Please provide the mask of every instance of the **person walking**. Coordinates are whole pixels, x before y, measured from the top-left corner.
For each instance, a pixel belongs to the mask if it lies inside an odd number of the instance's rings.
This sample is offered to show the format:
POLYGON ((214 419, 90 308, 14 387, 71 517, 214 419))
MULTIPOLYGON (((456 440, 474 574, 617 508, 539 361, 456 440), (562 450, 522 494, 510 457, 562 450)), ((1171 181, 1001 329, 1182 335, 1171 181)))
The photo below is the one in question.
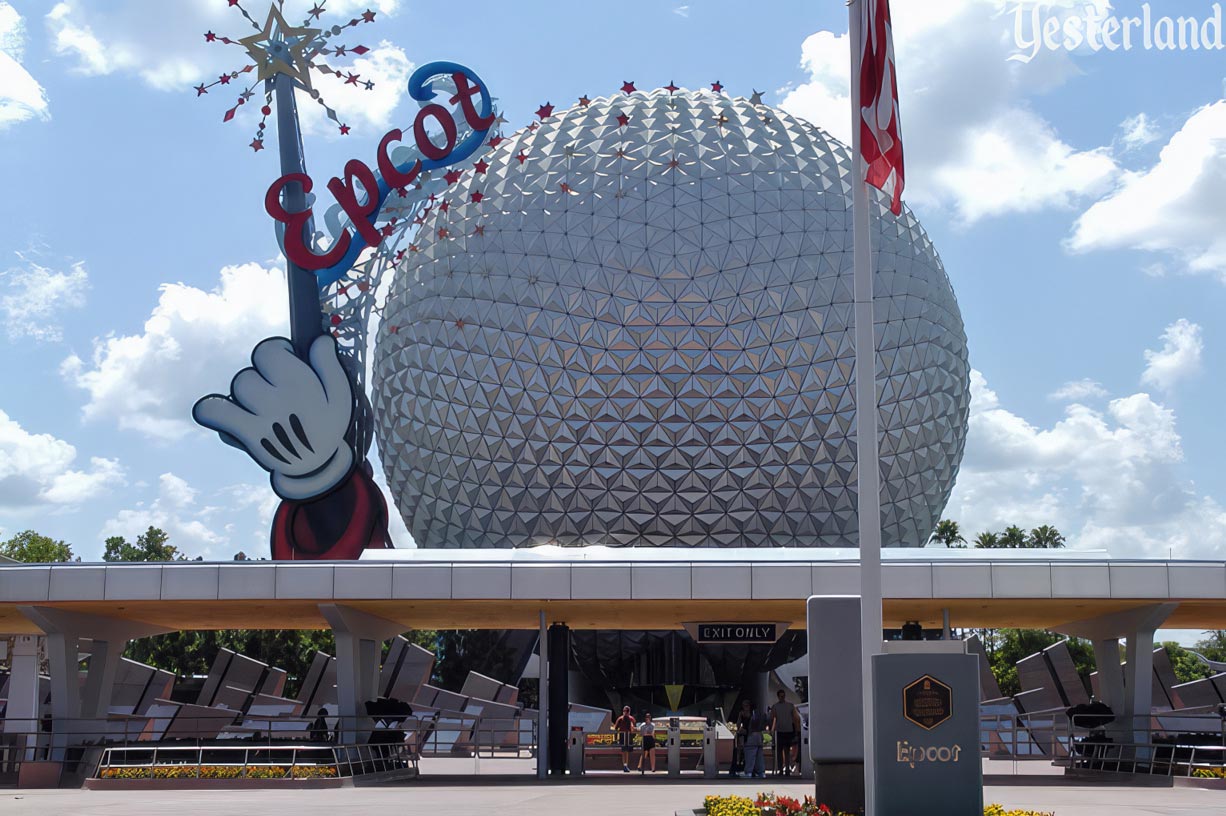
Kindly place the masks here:
POLYGON ((745 767, 745 744, 753 711, 751 702, 747 699, 742 699, 740 708, 735 714, 730 725, 734 735, 734 742, 732 759, 730 767, 730 776, 738 777, 745 767))
POLYGON ((738 718, 738 733, 740 733, 743 720, 745 733, 744 752, 744 772, 747 777, 760 778, 765 778, 765 768, 763 748, 764 739, 763 732, 768 722, 766 717, 755 709, 751 702, 747 700, 742 704, 742 711, 738 718))
POLYGON ((777 693, 777 701, 771 708, 770 729, 774 734, 775 772, 789 777, 798 761, 796 754, 801 728, 801 718, 794 704, 786 700, 786 691, 780 688, 777 693))
POLYGON ((650 712, 645 712, 643 721, 638 727, 642 742, 642 750, 638 762, 638 769, 641 774, 646 773, 643 764, 644 757, 650 757, 650 769, 653 775, 656 771, 656 760, 655 749, 656 745, 655 732, 655 726, 650 712))
POLYGON ((622 714, 615 722, 613 727, 623 762, 623 772, 629 773, 629 760, 633 744, 633 736, 636 726, 635 720, 631 713, 630 706, 623 706, 622 714))

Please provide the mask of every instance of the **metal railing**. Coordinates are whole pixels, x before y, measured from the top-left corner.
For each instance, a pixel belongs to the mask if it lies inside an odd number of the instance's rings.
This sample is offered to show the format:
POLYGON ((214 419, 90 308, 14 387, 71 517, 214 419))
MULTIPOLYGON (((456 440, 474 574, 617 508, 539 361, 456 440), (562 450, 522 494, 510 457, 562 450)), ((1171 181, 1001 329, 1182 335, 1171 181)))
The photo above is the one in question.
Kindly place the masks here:
POLYGON ((340 776, 352 776, 357 769, 398 770, 407 762, 415 769, 420 756, 519 757, 536 754, 537 733, 535 718, 488 717, 427 708, 410 717, 391 715, 351 717, 261 716, 220 709, 205 716, 172 714, 126 715, 70 720, 8 721, 0 735, 0 782, 15 782, 24 763, 57 762, 65 775, 94 776, 100 768, 133 767, 137 758, 143 768, 163 763, 201 767, 212 765, 239 766, 242 777, 248 777, 247 768, 260 765, 287 766, 292 777, 295 768, 319 763, 324 756, 340 776))
POLYGON ((1226 719, 1209 709, 1172 712, 1163 712, 1129 717, 1117 716, 1105 723, 1094 715, 1074 715, 1067 724, 1071 748, 1067 761, 1070 769, 1164 776, 1192 776, 1226 772, 1226 719))

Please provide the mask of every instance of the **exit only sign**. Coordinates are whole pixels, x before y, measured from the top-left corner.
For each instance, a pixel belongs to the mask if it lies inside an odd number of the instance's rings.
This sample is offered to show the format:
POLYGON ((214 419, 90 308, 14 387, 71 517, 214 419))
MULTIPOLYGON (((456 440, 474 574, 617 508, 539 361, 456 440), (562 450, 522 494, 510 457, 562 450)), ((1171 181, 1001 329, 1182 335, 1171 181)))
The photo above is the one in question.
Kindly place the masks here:
POLYGON ((720 643, 775 643, 787 625, 776 622, 750 622, 718 621, 689 623, 684 626, 697 643, 715 644, 720 643))

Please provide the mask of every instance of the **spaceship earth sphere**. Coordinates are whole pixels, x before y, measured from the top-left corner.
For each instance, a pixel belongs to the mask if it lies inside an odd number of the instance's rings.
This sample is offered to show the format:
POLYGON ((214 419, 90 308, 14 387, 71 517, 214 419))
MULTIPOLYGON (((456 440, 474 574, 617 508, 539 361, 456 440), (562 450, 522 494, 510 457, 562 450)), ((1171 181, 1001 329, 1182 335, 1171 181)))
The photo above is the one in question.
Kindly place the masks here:
MULTIPOLYGON (((855 546, 857 542, 850 151, 820 129, 775 108, 715 93, 659 90, 602 97, 552 115, 500 142, 446 189, 393 278, 376 344, 372 386, 380 451, 393 500, 420 547, 516 547, 540 544, 635 546, 855 546)), ((874 194, 873 210, 883 541, 887 546, 924 544, 948 499, 964 448, 969 400, 966 338, 956 299, 935 248, 909 209, 892 216, 884 198, 874 194)))

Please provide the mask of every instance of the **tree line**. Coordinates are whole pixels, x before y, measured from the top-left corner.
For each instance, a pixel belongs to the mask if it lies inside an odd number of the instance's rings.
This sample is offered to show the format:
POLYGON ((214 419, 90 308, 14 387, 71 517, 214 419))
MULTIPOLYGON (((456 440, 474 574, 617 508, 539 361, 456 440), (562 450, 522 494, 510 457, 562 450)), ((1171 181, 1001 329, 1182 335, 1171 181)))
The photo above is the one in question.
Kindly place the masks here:
MULTIPOLYGON (((1066 547, 1066 538, 1052 525, 1041 525, 1028 531, 1018 525, 1010 525, 1000 532, 990 531, 981 532, 973 538, 972 547, 982 549, 1061 549, 1066 547)), ((927 542, 951 548, 967 548, 967 542, 961 531, 959 523, 953 520, 946 519, 939 521, 927 542)))
MULTIPOLYGON (((294 697, 316 651, 335 655, 335 641, 331 629, 313 630, 262 630, 178 631, 131 641, 123 656, 184 677, 206 675, 220 649, 229 649, 286 670, 289 676, 286 694, 294 697)), ((497 676, 511 661, 511 656, 500 640, 500 632, 477 630, 416 630, 404 632, 406 638, 436 655, 433 681, 444 688, 458 691, 471 669, 497 676)), ((134 562, 203 561, 202 557, 190 558, 169 541, 168 533, 152 525, 130 542, 123 535, 105 538, 102 561, 115 563, 134 562)), ((0 543, 0 556, 27 563, 64 563, 81 561, 70 544, 27 529, 0 543)), ((250 560, 243 551, 234 555, 236 561, 250 560)))

